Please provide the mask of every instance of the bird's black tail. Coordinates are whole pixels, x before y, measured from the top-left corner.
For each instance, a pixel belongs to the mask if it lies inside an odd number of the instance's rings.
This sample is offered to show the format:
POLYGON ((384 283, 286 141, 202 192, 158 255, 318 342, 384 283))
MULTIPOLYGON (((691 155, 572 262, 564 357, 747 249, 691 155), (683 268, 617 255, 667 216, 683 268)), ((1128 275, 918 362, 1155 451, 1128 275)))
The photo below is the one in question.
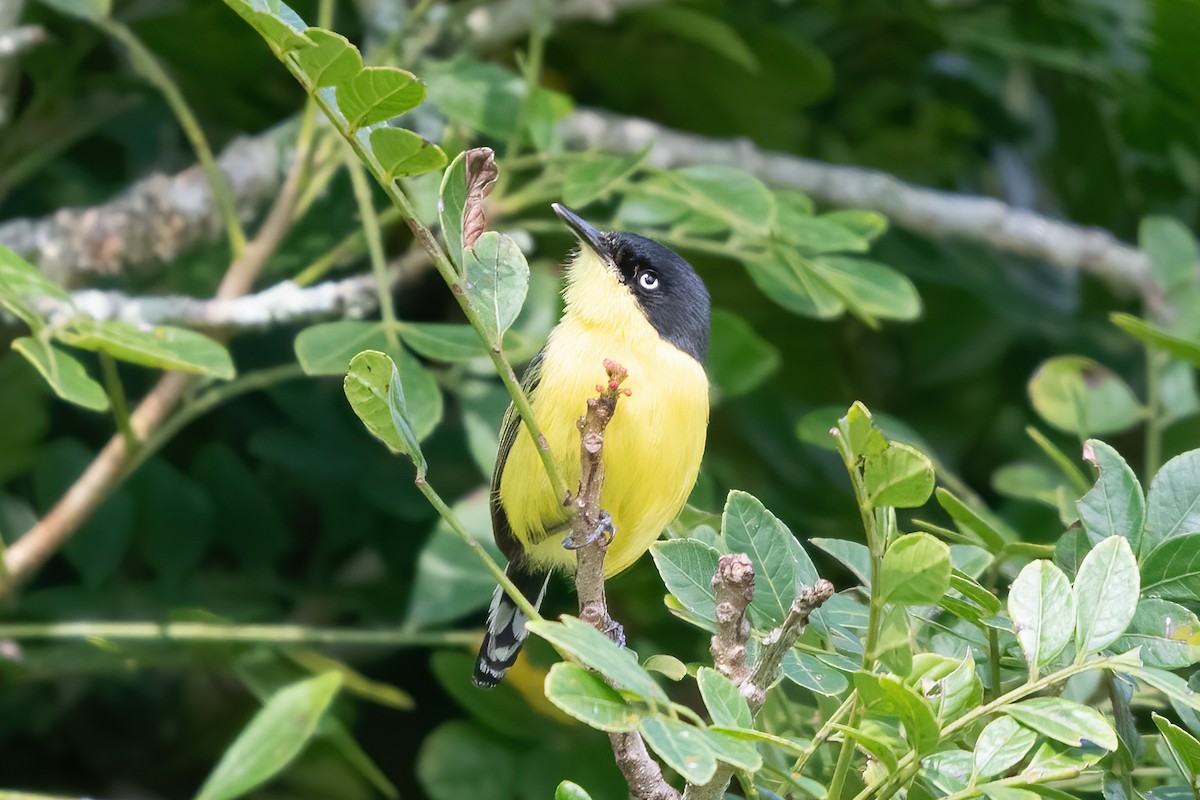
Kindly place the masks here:
MULTIPOLYGON (((527 617, 498 585, 490 607, 484 639, 478 655, 473 674, 474 685, 484 688, 491 688, 497 685, 515 661, 527 636, 526 625, 527 617)), ((510 563, 505 573, 535 608, 540 607, 549 579, 549 573, 531 572, 519 564, 510 563)))

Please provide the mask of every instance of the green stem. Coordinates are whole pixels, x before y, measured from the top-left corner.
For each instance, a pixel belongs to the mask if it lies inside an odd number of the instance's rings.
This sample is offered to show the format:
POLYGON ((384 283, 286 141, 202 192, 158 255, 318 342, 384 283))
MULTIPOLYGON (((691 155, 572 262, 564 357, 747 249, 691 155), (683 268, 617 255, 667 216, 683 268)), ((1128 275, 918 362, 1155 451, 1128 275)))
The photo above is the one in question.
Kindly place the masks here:
POLYGON ((507 142, 504 151, 506 157, 514 156, 520 151, 521 138, 529 118, 536 90, 539 88, 544 57, 545 40, 549 31, 549 10, 547 0, 532 0, 532 9, 528 40, 523 67, 526 89, 525 94, 518 108, 515 130, 507 142))
POLYGON ((230 382, 216 386, 180 408, 150 434, 127 462, 122 472, 121 480, 126 479, 152 455, 164 446, 182 429, 195 419, 230 399, 252 391, 268 388, 278 383, 303 377, 304 373, 299 364, 288 364, 247 373, 230 382))
MULTIPOLYGON (((1026 683, 993 700, 966 713, 945 727, 941 733, 941 740, 945 741, 954 734, 1006 705, 1016 702, 1082 672, 1106 668, 1115 658, 1102 658, 1090 662, 1072 664, 1037 680, 1026 683)), ((920 765, 915 753, 911 751, 899 760, 898 767, 881 781, 867 786, 853 800, 867 800, 873 797, 891 797, 897 789, 914 776, 920 765)), ((832 793, 829 797, 834 800, 832 793)))
POLYGON ((177 85, 157 58, 124 24, 110 18, 101 18, 95 23, 125 48, 135 71, 150 83, 161 93, 183 130, 192 147, 212 189, 214 201, 226 228, 233 260, 237 260, 242 254, 246 241, 245 234, 237 217, 233 193, 215 158, 199 123, 177 85))
MULTIPOLYGON (((839 750, 834 772, 826 796, 828 800, 841 800, 843 794, 845 782, 847 778, 855 750, 854 741, 848 736, 844 736, 839 750)), ((855 707, 848 722, 849 727, 857 725, 862 715, 862 708, 855 707)))
POLYGON ((567 487, 554 462, 550 448, 534 416, 530 402, 499 344, 491 342, 478 316, 467 300, 466 290, 455 267, 429 227, 420 220, 410 199, 395 181, 384 178, 385 173, 372 154, 352 132, 341 128, 345 121, 324 95, 317 93, 291 56, 283 59, 284 63, 370 170, 397 208, 419 244, 429 253, 436 269, 450 288, 464 315, 483 341, 489 345, 489 355, 504 384, 545 468, 555 495, 564 499, 568 496, 567 487))
POLYGON ((799 756, 791 769, 792 775, 798 775, 818 749, 832 734, 835 725, 839 723, 842 717, 849 713, 857 701, 857 691, 852 691, 842 703, 828 718, 812 739, 803 754, 799 756))
POLYGON ((1146 344, 1146 395, 1147 417, 1145 432, 1145 449, 1143 475, 1143 485, 1148 485, 1158 470, 1162 462, 1163 435, 1165 427, 1165 420, 1162 413, 1161 402, 1161 385, 1167 360, 1166 354, 1146 344))
POLYGON ((423 478, 417 478, 417 487, 451 529, 475 554, 496 579, 502 588, 530 620, 538 620, 542 619, 538 611, 508 577, 505 572, 475 538, 465 528, 457 517, 427 481, 423 478))
POLYGON ((375 279, 375 287, 389 351, 399 358, 400 340, 397 331, 397 319, 392 294, 389 287, 379 218, 374 208, 371 190, 361 161, 347 147, 346 162, 366 238, 370 262, 375 279))
MULTIPOLYGON (((367 239, 366 234, 361 227, 347 236, 300 271, 292 281, 302 288, 316 283, 332 270, 345 265, 365 251, 367 239)), ((376 214, 380 228, 386 228, 401 219, 399 210, 394 207, 389 207, 376 214)))
MULTIPOLYGON (((1001 687, 1000 650, 999 646, 998 631, 993 627, 988 627, 989 665, 990 675, 992 687, 990 694, 992 698, 998 697, 1000 693, 1001 687)), ((1036 678, 1036 674, 1030 677, 1036 678)))
POLYGON ((324 644, 422 647, 429 646, 471 646, 479 637, 471 631, 450 631, 426 632, 398 629, 365 630, 361 629, 323 628, 300 625, 227 625, 207 623, 99 622, 66 622, 56 623, 0 624, 0 639, 33 640, 103 639, 122 640, 148 640, 178 642, 206 641, 221 642, 245 642, 287 644, 324 644))
POLYGON ((0 790, 0 800, 82 800, 74 796, 52 795, 11 790, 0 790))
POLYGON ((139 444, 138 439, 132 427, 126 398, 115 361, 108 353, 101 351, 98 354, 105 386, 109 399, 115 423, 124 440, 126 448, 129 452, 134 452, 139 444))
POLYGON ((972 787, 944 796, 941 800, 965 800, 983 795, 985 788, 1001 788, 1042 784, 1072 778, 1078 776, 1081 770, 1077 767, 1068 767, 1052 772, 1040 773, 1035 781, 1018 775, 1013 777, 1001 779, 972 787))

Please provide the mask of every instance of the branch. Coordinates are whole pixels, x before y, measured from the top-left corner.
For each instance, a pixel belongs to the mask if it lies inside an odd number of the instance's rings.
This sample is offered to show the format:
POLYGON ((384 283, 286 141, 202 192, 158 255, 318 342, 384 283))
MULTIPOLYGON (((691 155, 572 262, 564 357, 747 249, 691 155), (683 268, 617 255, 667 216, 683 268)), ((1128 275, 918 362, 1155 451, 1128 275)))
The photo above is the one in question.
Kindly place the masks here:
POLYGON ((1114 288, 1145 292, 1150 283, 1146 256, 1141 250, 1121 242, 1106 230, 1062 222, 985 197, 945 192, 909 185, 886 173, 855 167, 836 165, 758 148, 749 139, 716 139, 670 129, 645 120, 584 108, 565 119, 559 126, 569 146, 614 152, 635 152, 650 145, 649 163, 664 168, 698 164, 724 164, 744 169, 770 184, 802 190, 819 203, 877 210, 898 226, 936 237, 956 237, 985 244, 999 251, 1044 261, 1060 268, 1094 274, 1114 288))
MULTIPOLYGON (((534 21, 538 4, 535 0, 500 0, 469 11, 464 20, 469 44, 473 49, 484 51, 516 37, 528 30, 534 21)), ((562 22, 579 21, 611 22, 622 11, 662 4, 666 0, 560 0, 550 5, 553 18, 562 22)))
MULTIPOLYGON (((362 319, 377 309, 379 303, 374 274, 363 274, 303 288, 291 280, 283 281, 255 294, 226 299, 171 295, 138 297, 111 290, 80 290, 72 293, 70 302, 43 297, 35 303, 36 309, 50 320, 67 317, 80 312, 96 320, 116 320, 140 326, 171 325, 204 329, 221 329, 231 332, 258 330, 330 317, 362 319)), ((425 271, 430 263, 424 251, 418 249, 393 262, 386 274, 385 290, 391 291, 425 271)))
MULTIPOLYGON (((753 596, 753 567, 744 553, 721 556, 712 582, 717 596, 718 633, 712 637, 712 653, 716 667, 740 685, 741 694, 745 697, 752 713, 756 715, 765 703, 767 690, 779 679, 781 662, 803 631, 811 614, 833 595, 834 587, 829 581, 820 579, 811 587, 801 587, 783 623, 764 638, 757 663, 751 671, 745 664, 745 646, 751 633, 744 617, 753 596), (741 680, 729 674, 723 667, 733 667, 741 680)), ((719 800, 724 797, 734 769, 721 761, 711 781, 704 784, 687 784, 682 800, 719 800)))
MULTIPOLYGON (((8 594, 29 577, 70 539, 78 529, 108 497, 124 477, 126 468, 137 455, 128 447, 124 435, 115 435, 105 446, 81 475, 47 513, 3 553, 6 578, 0 586, 0 597, 8 594)), ((288 230, 303 178, 307 140, 296 149, 296 158, 270 212, 253 240, 247 244, 241 256, 230 264, 217 290, 216 299, 227 300, 246 294, 288 230)), ((177 372, 170 372, 164 375, 130 415, 130 426, 137 440, 143 440, 166 419, 195 377, 177 372)))
MULTIPOLYGON (((216 241, 225 229, 204 171, 197 165, 172 176, 156 174, 140 181, 115 198, 98 206, 61 210, 42 218, 13 220, 0 225, 0 243, 35 262, 52 279, 64 286, 77 286, 101 276, 122 273, 126 268, 173 261, 194 244, 216 241)), ((236 139, 216 160, 230 186, 241 221, 253 218, 263 205, 279 194, 295 126, 288 122, 262 135, 236 139)))
MULTIPOLYGON (((610 529, 606 531, 600 507, 600 497, 604 479, 603 447, 605 430, 615 412, 618 399, 623 392, 619 387, 627 375, 625 368, 610 360, 605 362, 609 384, 597 387, 600 397, 588 399, 586 413, 578 422, 580 432, 581 474, 578 491, 571 501, 574 512, 566 545, 578 548, 575 581, 581 619, 623 643, 620 626, 611 619, 607 607, 604 579, 604 564, 610 529)), ((615 760, 627 782, 631 797, 637 800, 678 800, 679 794, 663 777, 661 768, 651 757, 640 734, 634 731, 609 734, 615 760)))
POLYGON ((27 25, 8 30, 0 33, 0 57, 7 58, 46 41, 48 37, 45 28, 40 25, 27 25))

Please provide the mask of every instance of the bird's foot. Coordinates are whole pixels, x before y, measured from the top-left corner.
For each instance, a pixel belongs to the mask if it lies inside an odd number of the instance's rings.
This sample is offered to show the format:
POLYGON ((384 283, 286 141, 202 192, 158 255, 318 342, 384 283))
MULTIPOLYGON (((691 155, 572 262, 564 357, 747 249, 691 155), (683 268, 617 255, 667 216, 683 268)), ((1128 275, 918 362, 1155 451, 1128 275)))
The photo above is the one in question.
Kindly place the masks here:
POLYGON ((610 619, 609 623, 604 632, 614 643, 623 648, 627 645, 622 625, 620 623, 610 619))
POLYGON ((581 541, 575 537, 574 532, 569 533, 563 540, 562 546, 569 550, 577 550, 590 544, 602 538, 606 547, 610 543, 617 532, 611 515, 608 511, 600 510, 596 527, 586 536, 581 541))

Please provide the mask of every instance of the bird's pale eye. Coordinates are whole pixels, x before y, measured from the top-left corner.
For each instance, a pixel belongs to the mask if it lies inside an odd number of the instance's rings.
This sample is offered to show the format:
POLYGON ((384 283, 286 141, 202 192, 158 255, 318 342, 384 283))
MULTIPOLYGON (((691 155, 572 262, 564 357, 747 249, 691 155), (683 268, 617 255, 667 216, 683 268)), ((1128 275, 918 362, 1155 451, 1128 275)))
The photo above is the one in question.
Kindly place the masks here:
POLYGON ((657 289, 659 285, 659 279, 656 273, 651 270, 641 272, 638 276, 638 282, 641 288, 650 291, 657 289))

